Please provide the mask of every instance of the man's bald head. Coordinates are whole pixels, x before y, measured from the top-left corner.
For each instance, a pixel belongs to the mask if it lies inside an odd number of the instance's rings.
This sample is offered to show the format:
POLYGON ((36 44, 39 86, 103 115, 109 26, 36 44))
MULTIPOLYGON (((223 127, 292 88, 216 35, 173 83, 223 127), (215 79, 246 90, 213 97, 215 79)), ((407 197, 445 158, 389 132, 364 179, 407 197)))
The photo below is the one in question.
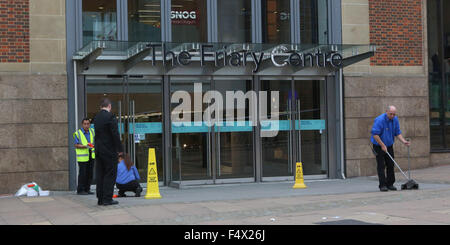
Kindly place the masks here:
POLYGON ((386 109, 386 113, 389 119, 392 120, 396 115, 397 114, 397 110, 395 106, 391 105, 389 105, 386 109))

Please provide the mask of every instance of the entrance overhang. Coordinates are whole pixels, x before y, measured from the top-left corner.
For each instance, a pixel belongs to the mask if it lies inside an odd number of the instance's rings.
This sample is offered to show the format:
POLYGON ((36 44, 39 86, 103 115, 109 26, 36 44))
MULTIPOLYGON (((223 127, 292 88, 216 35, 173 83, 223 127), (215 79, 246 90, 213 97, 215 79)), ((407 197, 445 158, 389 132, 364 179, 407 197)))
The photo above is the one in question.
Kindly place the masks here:
POLYGON ((164 43, 109 41, 93 41, 74 54, 73 60, 79 61, 83 68, 78 71, 83 75, 100 75, 104 74, 113 75, 263 75, 324 76, 333 74, 338 70, 373 56, 377 47, 373 45, 314 45, 292 44, 241 44, 219 43, 164 43))

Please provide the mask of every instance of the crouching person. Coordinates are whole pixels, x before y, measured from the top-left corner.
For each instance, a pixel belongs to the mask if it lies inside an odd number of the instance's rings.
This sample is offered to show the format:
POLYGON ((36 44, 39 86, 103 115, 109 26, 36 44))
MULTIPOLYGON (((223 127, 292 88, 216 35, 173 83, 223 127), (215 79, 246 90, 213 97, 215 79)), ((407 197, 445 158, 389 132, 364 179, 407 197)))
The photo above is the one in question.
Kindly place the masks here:
POLYGON ((132 162, 128 154, 124 153, 119 153, 119 161, 117 171, 116 187, 119 189, 118 194, 119 197, 126 197, 125 192, 129 191, 134 192, 136 197, 140 197, 141 191, 142 193, 142 188, 139 183, 140 177, 136 168, 132 162))

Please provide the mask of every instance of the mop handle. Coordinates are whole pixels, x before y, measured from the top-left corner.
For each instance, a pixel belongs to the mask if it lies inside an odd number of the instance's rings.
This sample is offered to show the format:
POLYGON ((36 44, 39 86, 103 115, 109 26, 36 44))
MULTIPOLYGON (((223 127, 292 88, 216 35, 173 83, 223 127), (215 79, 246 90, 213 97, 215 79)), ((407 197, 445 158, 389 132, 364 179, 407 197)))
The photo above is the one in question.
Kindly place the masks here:
POLYGON ((386 152, 387 154, 391 159, 397 167, 405 177, 405 178, 409 180, 405 173, 404 173, 400 167, 392 157, 389 153, 390 152, 386 152))
MULTIPOLYGON (((408 151, 408 175, 410 181, 411 178, 410 163, 410 145, 407 145, 408 151)), ((410 142, 410 138, 408 138, 404 139, 408 142, 410 142)))

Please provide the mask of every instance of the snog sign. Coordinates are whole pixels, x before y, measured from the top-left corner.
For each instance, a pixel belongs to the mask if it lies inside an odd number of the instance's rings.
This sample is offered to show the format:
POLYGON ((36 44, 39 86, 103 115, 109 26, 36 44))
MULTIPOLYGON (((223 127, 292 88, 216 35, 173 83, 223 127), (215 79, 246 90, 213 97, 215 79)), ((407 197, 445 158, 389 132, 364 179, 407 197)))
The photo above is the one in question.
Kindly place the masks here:
POLYGON ((148 44, 147 47, 151 49, 151 54, 152 64, 155 65, 159 50, 164 65, 168 64, 174 66, 179 65, 186 66, 194 62, 200 62, 202 66, 210 63, 217 67, 222 67, 226 66, 235 67, 244 67, 248 65, 253 65, 253 73, 257 73, 260 69, 264 61, 267 60, 277 67, 293 66, 294 67, 332 67, 337 69, 343 67, 343 56, 335 51, 322 52, 320 49, 308 52, 298 52, 293 50, 289 50, 286 46, 280 45, 274 48, 269 49, 265 51, 256 51, 248 49, 241 49, 236 51, 225 46, 219 49, 210 44, 199 44, 194 51, 185 51, 175 52, 168 49, 165 43, 160 44, 148 44))

